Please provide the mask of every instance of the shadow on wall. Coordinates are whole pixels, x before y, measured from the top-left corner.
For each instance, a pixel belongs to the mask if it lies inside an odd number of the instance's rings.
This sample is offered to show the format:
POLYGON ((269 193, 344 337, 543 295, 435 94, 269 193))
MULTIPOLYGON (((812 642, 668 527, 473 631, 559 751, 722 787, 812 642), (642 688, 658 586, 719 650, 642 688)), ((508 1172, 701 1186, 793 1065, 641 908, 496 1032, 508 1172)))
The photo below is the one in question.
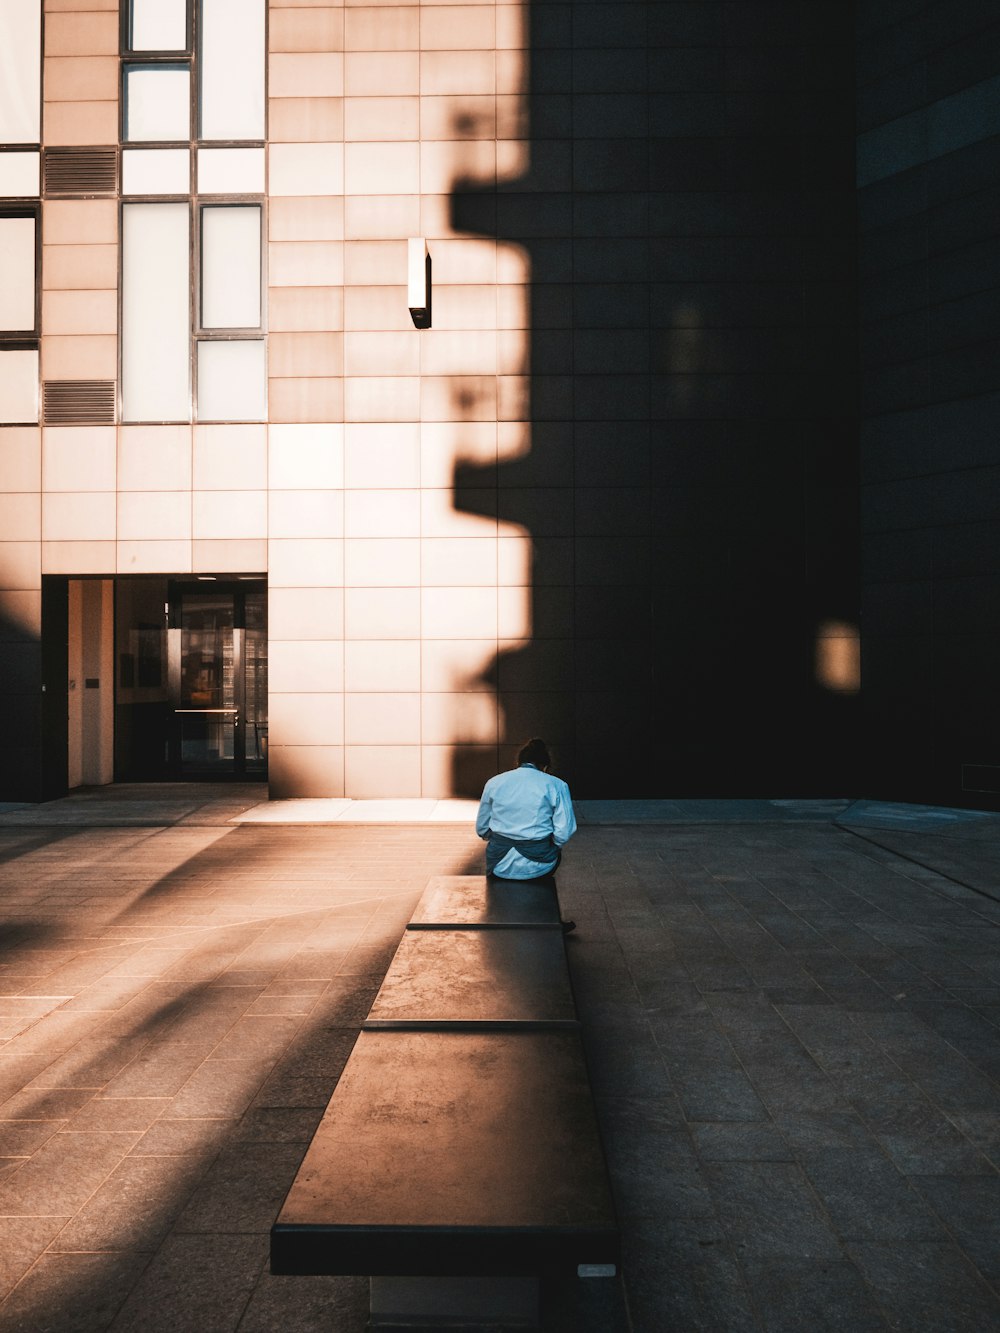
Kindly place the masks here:
MULTIPOLYGON (((849 7, 796 6, 796 25, 776 27, 768 4, 662 6, 618 2, 528 7, 527 70, 520 128, 530 166, 495 189, 458 179, 452 194, 453 230, 517 247, 528 259, 523 395, 499 393, 500 440, 523 417, 526 447, 487 465, 460 457, 454 475, 455 509, 512 524, 531 536, 528 632, 502 649, 476 684, 499 700, 499 767, 510 766, 515 746, 531 733, 548 737, 577 796, 831 794, 854 789, 856 684, 832 684, 820 663, 831 623, 857 641, 857 506, 852 41, 849 7)), ((453 752, 453 791, 478 795, 488 753, 457 743, 453 752)), ((455 136, 477 134, 476 121, 463 117, 455 136)))

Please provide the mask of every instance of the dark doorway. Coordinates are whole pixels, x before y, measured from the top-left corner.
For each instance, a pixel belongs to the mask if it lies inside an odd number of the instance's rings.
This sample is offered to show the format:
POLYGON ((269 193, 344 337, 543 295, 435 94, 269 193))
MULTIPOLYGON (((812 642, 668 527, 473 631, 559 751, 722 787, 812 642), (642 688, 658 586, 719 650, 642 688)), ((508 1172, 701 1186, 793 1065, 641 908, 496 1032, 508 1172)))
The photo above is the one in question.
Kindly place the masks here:
POLYGON ((261 578, 202 578, 194 579, 120 579, 117 598, 116 780, 120 781, 267 778, 267 667, 266 584, 261 578))

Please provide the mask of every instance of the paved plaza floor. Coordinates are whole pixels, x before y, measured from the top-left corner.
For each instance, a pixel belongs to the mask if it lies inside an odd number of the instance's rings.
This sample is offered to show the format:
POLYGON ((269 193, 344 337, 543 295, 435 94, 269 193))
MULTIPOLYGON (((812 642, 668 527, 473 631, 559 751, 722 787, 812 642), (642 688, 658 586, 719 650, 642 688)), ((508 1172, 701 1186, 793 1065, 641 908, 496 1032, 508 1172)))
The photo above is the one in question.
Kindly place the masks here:
MULTIPOLYGON (((545 1328, 553 1333, 819 1333, 1000 1331, 1000 817, 864 802, 690 802, 582 803, 582 825, 558 876, 564 911, 579 923, 567 946, 625 1245, 622 1283, 594 1279, 545 1293, 545 1328)), ((363 1333, 368 1285, 360 1279, 270 1277, 267 1234, 423 886, 430 875, 476 873, 481 850, 462 807, 405 812, 341 807, 334 818, 262 807, 260 787, 111 788, 0 814, 0 1330, 197 1333, 363 1333)))

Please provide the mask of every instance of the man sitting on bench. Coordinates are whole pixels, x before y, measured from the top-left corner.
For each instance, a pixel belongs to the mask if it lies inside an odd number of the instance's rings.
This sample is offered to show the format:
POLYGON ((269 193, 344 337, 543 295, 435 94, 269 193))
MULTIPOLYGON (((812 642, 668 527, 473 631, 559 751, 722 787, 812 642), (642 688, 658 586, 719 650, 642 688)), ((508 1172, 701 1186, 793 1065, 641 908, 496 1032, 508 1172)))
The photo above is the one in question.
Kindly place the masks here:
MULTIPOLYGON (((476 822, 476 833, 487 842, 486 854, 486 873, 498 879, 522 881, 551 878, 561 861, 561 849, 577 829, 569 788, 566 783, 548 772, 551 760, 546 742, 536 737, 528 741, 517 754, 518 767, 489 779, 484 787, 476 822)), ((563 921, 563 930, 567 934, 576 927, 573 921, 563 921)))

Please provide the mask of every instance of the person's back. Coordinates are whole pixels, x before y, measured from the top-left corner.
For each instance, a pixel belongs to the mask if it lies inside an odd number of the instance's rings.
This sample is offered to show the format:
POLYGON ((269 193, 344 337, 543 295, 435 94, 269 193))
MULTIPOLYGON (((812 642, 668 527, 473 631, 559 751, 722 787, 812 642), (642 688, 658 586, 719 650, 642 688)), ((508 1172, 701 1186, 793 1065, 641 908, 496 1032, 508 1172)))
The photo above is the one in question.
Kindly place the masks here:
POLYGON ((550 759, 545 743, 534 737, 518 753, 518 767, 489 779, 484 788, 476 824, 477 833, 488 842, 486 854, 487 872, 499 879, 528 880, 552 875, 561 860, 561 849, 577 829, 569 789, 565 782, 547 772, 550 759))

